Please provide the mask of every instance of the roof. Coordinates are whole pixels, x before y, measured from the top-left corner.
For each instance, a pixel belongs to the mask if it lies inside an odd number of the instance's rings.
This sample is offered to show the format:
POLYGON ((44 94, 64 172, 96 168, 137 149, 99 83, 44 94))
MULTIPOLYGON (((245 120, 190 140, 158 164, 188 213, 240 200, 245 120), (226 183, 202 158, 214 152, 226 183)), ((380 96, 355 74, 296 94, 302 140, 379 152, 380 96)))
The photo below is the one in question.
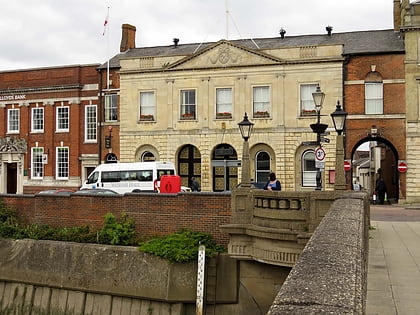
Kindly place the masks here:
MULTIPOLYGON (((391 29, 386 30, 362 31, 339 33, 334 33, 330 36, 326 34, 320 35, 307 35, 266 38, 231 40, 234 44, 258 51, 262 50, 295 47, 308 46, 331 45, 342 44, 344 48, 344 55, 374 54, 385 53, 405 53, 404 42, 400 35, 400 33, 391 29)), ((144 47, 134 48, 118 54, 111 58, 108 65, 113 68, 120 68, 120 59, 125 58, 147 57, 158 56, 174 56, 181 55, 185 56, 192 55, 216 43, 214 42, 208 42, 206 43, 200 43, 178 44, 176 48, 172 45, 166 46, 144 47)), ((103 63, 98 69, 102 69, 107 67, 107 63, 103 63)))

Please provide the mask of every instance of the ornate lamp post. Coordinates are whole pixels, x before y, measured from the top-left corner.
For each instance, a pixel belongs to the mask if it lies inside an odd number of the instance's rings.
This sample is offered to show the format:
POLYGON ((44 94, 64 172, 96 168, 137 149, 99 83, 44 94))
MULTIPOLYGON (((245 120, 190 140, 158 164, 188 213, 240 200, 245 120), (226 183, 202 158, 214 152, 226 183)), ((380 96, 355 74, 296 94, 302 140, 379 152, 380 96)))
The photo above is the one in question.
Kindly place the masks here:
MULTIPOLYGON (((316 91, 312 93, 313 98, 315 105, 317 113, 317 122, 318 123, 312 124, 310 126, 313 132, 317 134, 317 143, 318 147, 321 147, 321 136, 325 131, 329 125, 320 123, 320 114, 323 103, 325 96, 324 92, 323 94, 318 84, 316 91)), ((316 190, 321 190, 322 188, 321 172, 321 168, 317 167, 316 182, 316 190)))
POLYGON ((248 140, 250 137, 252 130, 254 124, 248 120, 248 118, 247 113, 245 113, 243 121, 239 122, 238 124, 242 137, 244 140, 243 146, 242 163, 242 172, 241 187, 251 187, 250 178, 250 163, 249 148, 249 144, 248 140))
POLYGON ((348 113, 343 110, 340 105, 339 101, 337 101, 336 109, 331 115, 337 135, 336 146, 336 154, 335 175, 335 179, 334 190, 345 190, 346 186, 344 166, 344 139, 342 134, 345 128, 345 123, 348 113))

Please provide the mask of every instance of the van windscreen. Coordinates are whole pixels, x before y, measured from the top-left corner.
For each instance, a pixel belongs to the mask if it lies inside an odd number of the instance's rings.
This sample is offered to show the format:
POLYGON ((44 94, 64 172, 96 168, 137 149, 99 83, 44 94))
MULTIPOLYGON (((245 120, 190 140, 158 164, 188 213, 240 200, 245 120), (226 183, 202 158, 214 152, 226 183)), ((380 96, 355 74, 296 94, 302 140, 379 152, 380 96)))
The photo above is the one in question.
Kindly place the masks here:
POLYGON ((175 173, 176 172, 172 169, 158 169, 157 172, 157 177, 159 181, 161 177, 163 175, 174 175, 175 173))

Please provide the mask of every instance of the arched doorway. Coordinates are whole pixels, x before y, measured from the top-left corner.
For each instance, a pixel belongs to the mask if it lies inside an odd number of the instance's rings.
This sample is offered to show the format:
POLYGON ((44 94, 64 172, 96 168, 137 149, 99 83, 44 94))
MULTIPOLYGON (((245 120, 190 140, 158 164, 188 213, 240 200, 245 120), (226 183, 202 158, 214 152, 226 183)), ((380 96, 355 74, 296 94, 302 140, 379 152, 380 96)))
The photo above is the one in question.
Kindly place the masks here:
POLYGON ((182 147, 179 152, 178 157, 178 174, 181 178, 181 185, 191 187, 191 178, 194 177, 199 183, 201 188, 201 155, 199 150, 194 146, 189 144, 182 147))
POLYGON ((232 166, 228 166, 228 163, 224 163, 224 161, 233 160, 237 160, 237 154, 234 148, 228 144, 219 144, 214 150, 212 155, 213 167, 213 191, 217 192, 222 191, 232 190, 237 186, 238 182, 238 167, 232 166), (216 165, 214 161, 219 162, 221 163, 216 163, 216 165))
POLYGON ((387 196, 387 203, 397 203, 400 197, 401 189, 400 175, 398 171, 398 163, 399 157, 398 152, 393 144, 385 138, 379 137, 366 137, 358 142, 354 147, 352 153, 352 168, 347 180, 351 177, 351 188, 367 190, 372 197, 375 191, 376 181, 381 175, 385 181, 387 196))

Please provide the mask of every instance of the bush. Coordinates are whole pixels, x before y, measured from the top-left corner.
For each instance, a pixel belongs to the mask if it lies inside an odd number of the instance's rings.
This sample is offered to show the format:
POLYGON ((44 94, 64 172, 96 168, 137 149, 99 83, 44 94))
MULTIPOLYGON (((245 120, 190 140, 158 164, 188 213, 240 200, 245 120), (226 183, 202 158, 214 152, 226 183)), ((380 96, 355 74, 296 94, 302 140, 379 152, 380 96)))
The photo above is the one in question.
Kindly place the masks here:
POLYGON ((111 213, 107 213, 104 218, 105 220, 104 227, 98 232, 98 242, 102 244, 121 245, 134 245, 134 235, 135 237, 134 221, 127 216, 129 215, 123 214, 119 220, 111 213))
POLYGON ((210 235, 204 233, 192 231, 187 229, 184 229, 180 231, 167 236, 151 240, 148 241, 140 245, 139 250, 145 252, 153 254, 166 259, 172 262, 186 262, 196 260, 198 256, 198 249, 200 245, 204 245, 206 248, 206 256, 211 257, 217 253, 223 251, 223 248, 215 243, 210 235))

